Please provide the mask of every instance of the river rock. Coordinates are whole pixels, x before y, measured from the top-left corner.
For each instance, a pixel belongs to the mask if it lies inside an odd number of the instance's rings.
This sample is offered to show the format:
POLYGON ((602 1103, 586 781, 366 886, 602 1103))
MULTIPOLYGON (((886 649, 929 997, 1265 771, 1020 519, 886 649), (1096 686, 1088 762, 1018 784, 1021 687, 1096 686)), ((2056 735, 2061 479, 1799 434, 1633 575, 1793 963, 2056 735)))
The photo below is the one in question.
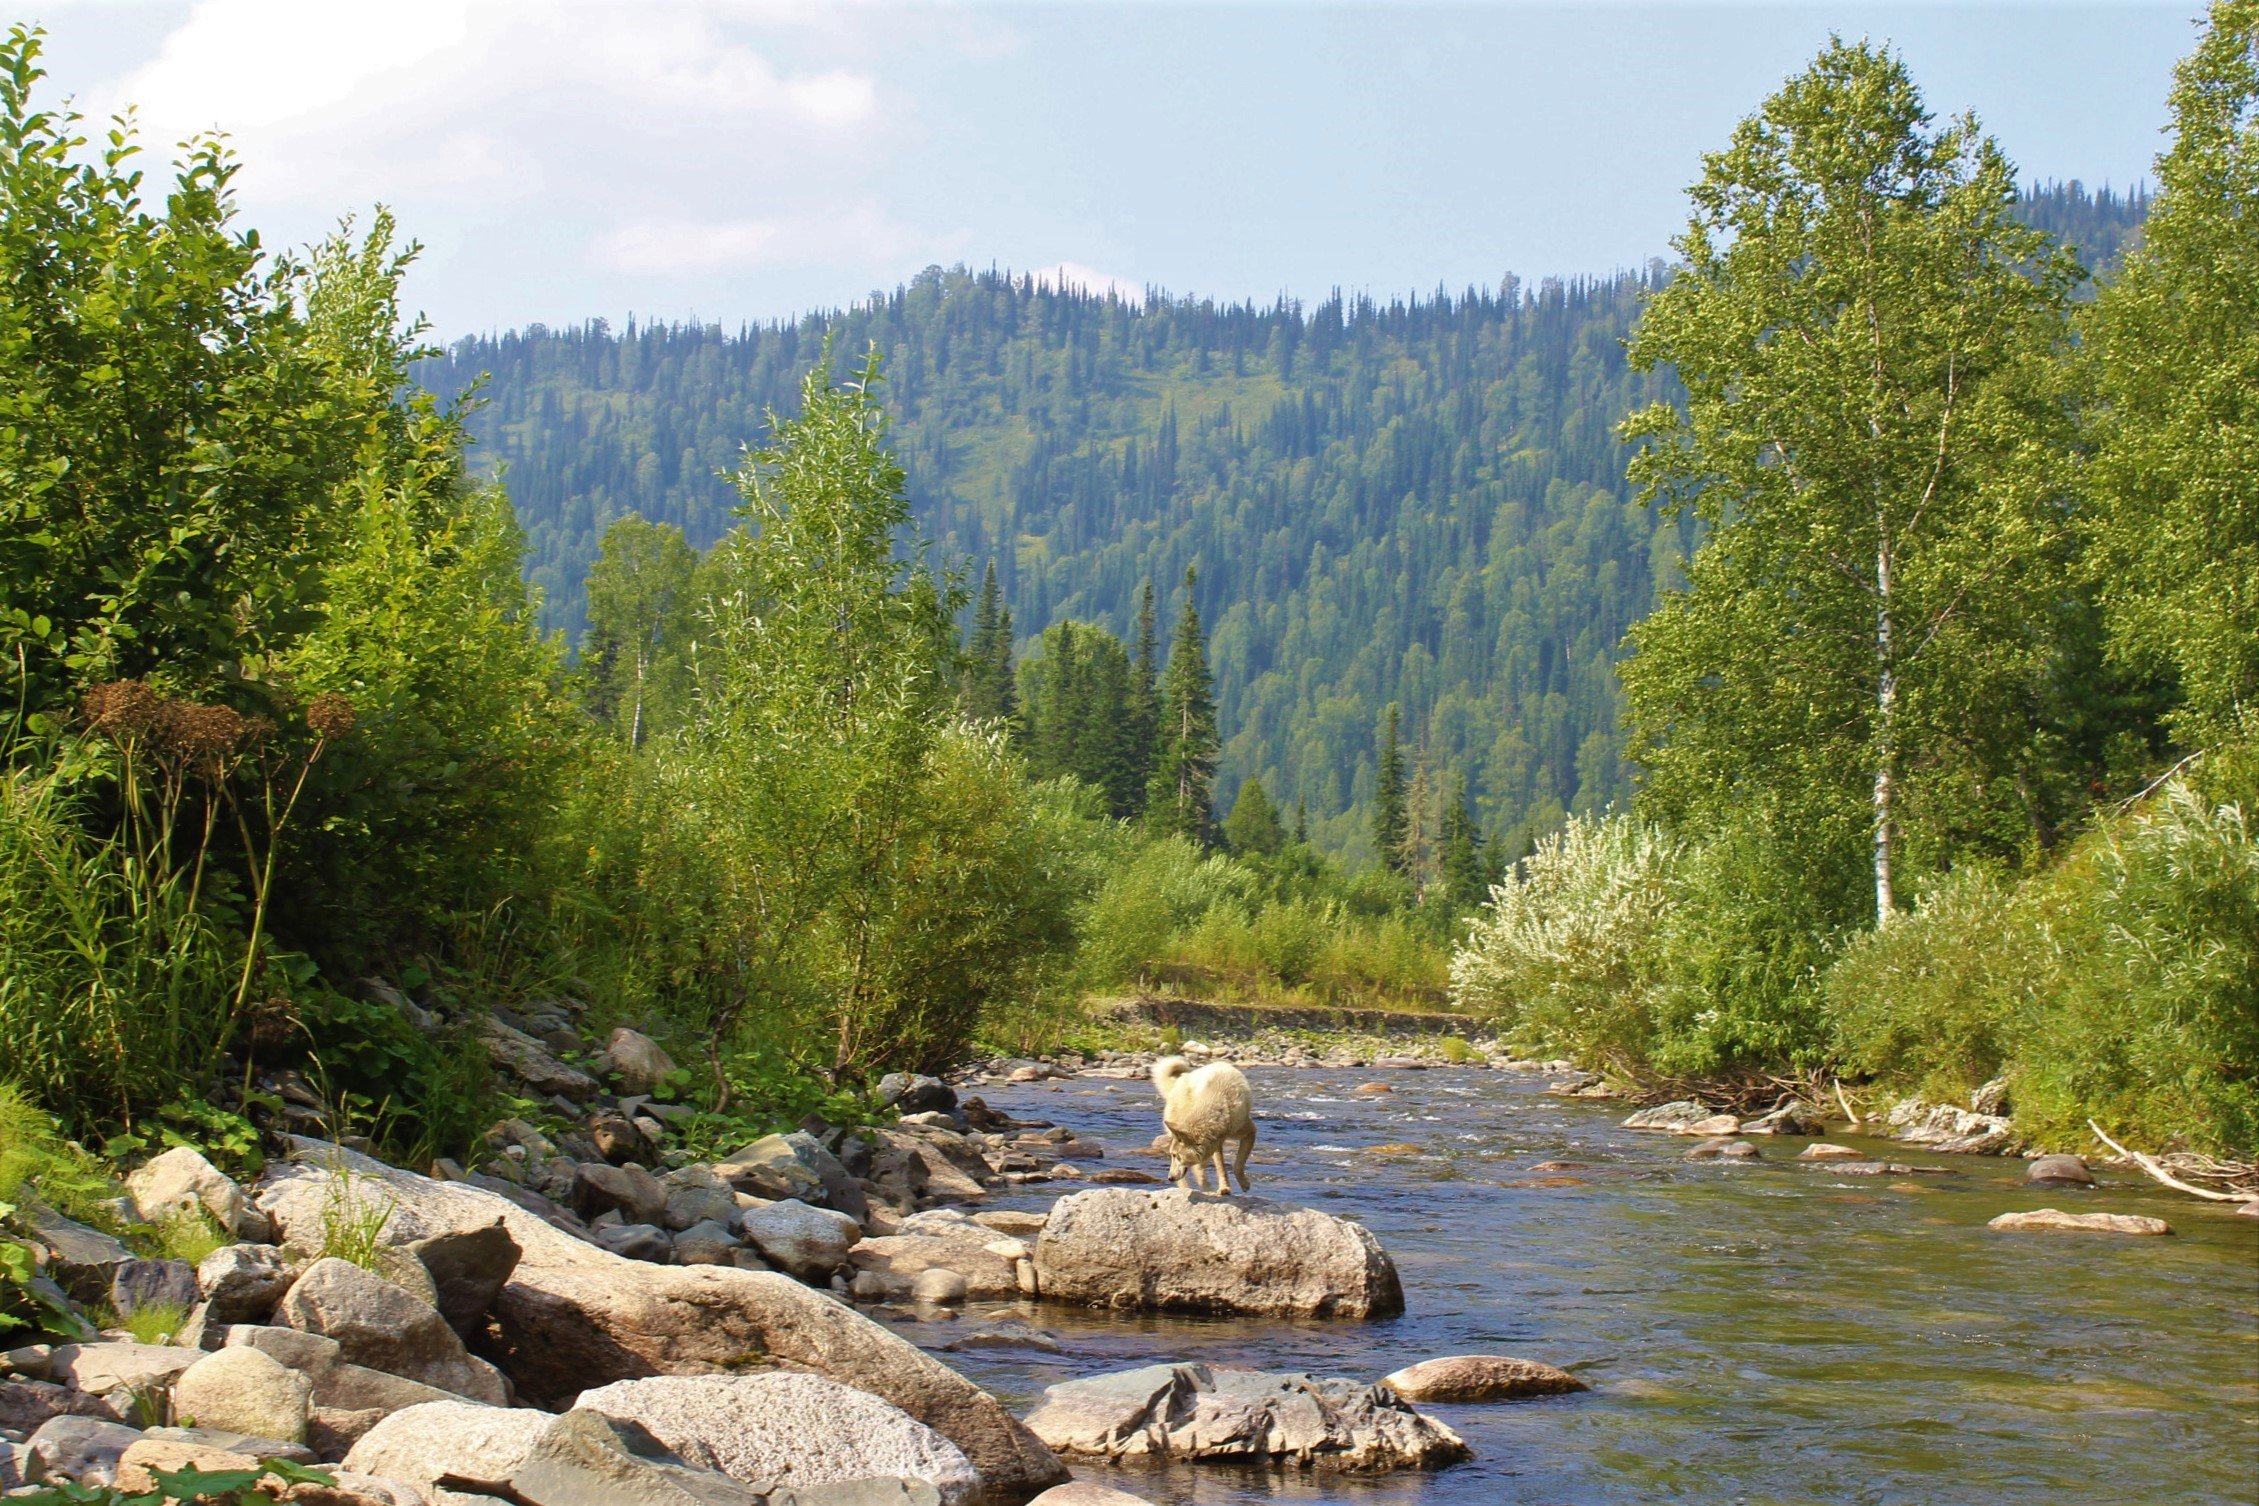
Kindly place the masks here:
POLYGON ((2035 1184, 2092 1186, 2095 1182, 2090 1169, 2081 1157, 2069 1154, 2052 1154, 2038 1157, 2027 1165, 2025 1182, 2035 1184))
POLYGON ((1800 1100, 1791 1099, 1758 1118, 1744 1121, 1740 1131, 1745 1134, 1806 1136, 1825 1133, 1826 1125, 1824 1114, 1815 1106, 1800 1100))
POLYGON ((342 1461, 348 1470, 399 1480, 424 1490, 436 1503, 479 1498, 438 1493, 441 1477, 500 1482, 509 1479, 553 1421, 553 1415, 529 1409, 488 1407, 457 1400, 420 1404, 385 1417, 356 1442, 342 1461))
POLYGON ((185 1441, 141 1437, 124 1449, 116 1462, 113 1482, 118 1492, 135 1495, 156 1492, 154 1473, 190 1470, 205 1472, 258 1471, 262 1465, 256 1456, 185 1441))
POLYGON ((1453 1430, 1423 1415, 1386 1387, 1302 1375, 1214 1369, 1202 1364, 1164 1364, 1053 1385, 1027 1423, 1033 1431, 1059 1453, 1084 1458, 1253 1462, 1288 1461, 1306 1467, 1367 1473, 1399 1469, 1440 1467, 1468 1457, 1468 1448, 1453 1430))
POLYGON ((1681 1159, 1690 1160, 1726 1159, 1741 1160, 1761 1159, 1761 1154, 1755 1145, 1745 1140, 1716 1137, 1702 1142, 1685 1152, 1681 1159))
POLYGON ((760 1375, 656 1377, 617 1383, 581 1394, 577 1407, 639 1425, 691 1466, 717 1471, 749 1485, 772 1481, 801 1492, 870 1477, 901 1477, 928 1482, 949 1506, 960 1506, 980 1494, 982 1479, 964 1453, 938 1433, 872 1395, 812 1376, 777 1373, 760 1375))
POLYGON ((1730 1114, 1717 1114, 1677 1126, 1673 1132, 1682 1136, 1701 1138, 1731 1137, 1741 1130, 1741 1121, 1737 1116, 1730 1114))
POLYGON ((2107 1213, 2073 1213, 2047 1208, 2036 1210, 2003 1214, 1989 1221, 1988 1228, 2011 1231, 2065 1231, 2157 1236, 2173 1234, 2173 1229, 2165 1220, 2144 1216, 2107 1213))
POLYGON ((293 1443, 304 1442, 312 1401, 311 1379, 253 1347, 239 1346, 212 1352, 181 1373, 174 1383, 172 1398, 175 1416, 193 1419, 197 1425, 293 1443))
POLYGON ((170 1307, 184 1317, 200 1298, 196 1268, 185 1261, 136 1259, 120 1263, 111 1273, 110 1303, 121 1319, 148 1308, 170 1307))
POLYGON ((575 1411, 551 1420, 504 1485, 512 1498, 544 1506, 763 1506, 767 1497, 719 1474, 690 1468, 656 1450, 656 1441, 633 1425, 619 1423, 593 1412, 575 1411))
POLYGON ((851 1250, 862 1238, 861 1228, 854 1219, 834 1210, 813 1207, 797 1199, 786 1199, 744 1211, 738 1218, 747 1239, 771 1264, 805 1281, 824 1282, 848 1260, 851 1250))
POLYGON ((458 1334, 438 1312, 401 1287, 342 1259, 326 1258, 309 1266, 277 1307, 281 1325, 337 1340, 344 1361, 390 1373, 492 1405, 505 1405, 509 1399, 508 1385, 492 1365, 468 1354, 458 1334))
POLYGON ((237 1244, 214 1250, 196 1266, 196 1285, 206 1306, 204 1317, 207 1326, 222 1328, 239 1323, 261 1323, 271 1314, 295 1278, 281 1250, 271 1245, 237 1244))
POLYGON ((100 1398, 46 1380, 21 1379, 0 1381, 0 1428, 19 1435, 29 1434, 53 1417, 70 1415, 89 1416, 104 1420, 115 1420, 115 1415, 100 1398))
POLYGON ((343 1439, 343 1446, 331 1451, 339 1454, 384 1415, 432 1402, 461 1400, 451 1392, 346 1360, 336 1339, 277 1326, 237 1325, 227 1329, 221 1353, 234 1348, 252 1347, 308 1379, 312 1406, 307 1437, 319 1449, 327 1439, 343 1439))
POLYGON ((1093 1481, 1072 1481, 1067 1484, 1055 1487, 1034 1498, 1027 1506, 1149 1506, 1145 1499, 1093 1481))
POLYGON ((539 1096, 560 1095, 579 1102, 595 1095, 598 1084, 586 1072, 558 1061, 539 1040, 489 1015, 482 1015, 477 1028, 491 1063, 499 1070, 519 1080, 539 1096))
POLYGON ((1678 1132, 1689 1126, 1713 1117, 1713 1111, 1705 1105, 1691 1100, 1677 1100, 1635 1112, 1622 1121, 1622 1127, 1630 1129, 1678 1132))
POLYGON ((185 1211, 208 1219, 231 1238, 244 1230, 248 1202, 241 1188, 192 1148, 178 1145, 157 1156, 127 1177, 126 1188, 141 1216, 153 1222, 178 1216, 185 1211))
POLYGON ((736 1232, 730 1226, 708 1219, 676 1233, 671 1238, 675 1262, 684 1265, 734 1265, 743 1248, 736 1232))
POLYGON ((621 1026, 613 1030, 607 1040, 605 1049, 624 1095, 650 1094, 678 1069, 670 1055, 648 1036, 621 1026))
POLYGON ((948 1084, 937 1078, 920 1074, 890 1073, 881 1078, 876 1088, 876 1098, 880 1105, 893 1108, 899 1115, 933 1112, 954 1113, 959 1109, 958 1096, 948 1084))
POLYGON ((1361 1225, 1314 1211, 1244 1196, 1230 1197, 1178 1189, 1153 1192, 1122 1188, 1099 1188, 1066 1197, 1053 1206, 1033 1258, 1042 1294, 1062 1301, 1122 1309, 1227 1312, 1301 1316, 1384 1317, 1403 1312, 1402 1288, 1395 1267, 1375 1237, 1361 1225))
MULTIPOLYGON (((404 1243, 450 1228, 477 1228, 502 1217, 524 1253, 495 1310, 517 1385, 532 1397, 564 1401, 585 1388, 658 1373, 695 1374, 742 1368, 750 1356, 764 1356, 877 1395, 954 1442, 998 1496, 1028 1495, 1066 1478, 1064 1466, 994 1398, 880 1324, 780 1273, 713 1267, 656 1266, 620 1259, 552 1227, 497 1195, 465 1184, 434 1181, 314 1142, 299 1142, 298 1153, 320 1163, 344 1155, 351 1168, 382 1180, 398 1201, 384 1236, 404 1243)), ((304 1165, 279 1168, 259 1200, 284 1225, 307 1220, 318 1230, 326 1171, 304 1165)))
POLYGON ((520 1258, 519 1247, 500 1218, 487 1226, 458 1232, 451 1231, 415 1241, 404 1247, 421 1265, 430 1277, 439 1314, 465 1340, 483 1331, 487 1316, 520 1258))
POLYGON ((1390 1374, 1382 1383, 1408 1402, 1467 1403, 1584 1391, 1590 1387, 1570 1373, 1545 1364, 1501 1356, 1457 1356, 1423 1361, 1390 1374))
POLYGON ((30 1435, 28 1453, 42 1479, 66 1478, 94 1487, 111 1483, 120 1458, 141 1436, 139 1430, 114 1421, 64 1414, 51 1418, 30 1435))
POLYGON ((703 1222, 735 1223, 740 1212, 737 1196, 729 1184, 709 1167, 695 1165, 668 1172, 660 1181, 667 1197, 660 1222, 671 1230, 684 1230, 703 1222))
POLYGON ((616 1166, 600 1162, 582 1163, 575 1172, 573 1193, 576 1209, 589 1218, 616 1211, 630 1224, 660 1225, 668 1205, 668 1189, 645 1168, 634 1163, 616 1166))
POLYGON ((597 1227, 593 1232, 593 1241, 600 1248, 622 1258, 659 1265, 672 1264, 675 1258, 674 1243, 665 1230, 650 1224, 619 1224, 597 1227))
POLYGON ((1917 1099, 1906 1099, 1893 1106, 1886 1119, 1893 1137, 1908 1143, 1926 1145, 1943 1152, 1977 1154, 2003 1154, 2013 1149, 2016 1143, 2010 1119, 2002 1116, 1977 1113, 1950 1105, 1930 1104, 1917 1099))
POLYGON ((1866 1159, 1866 1153, 1855 1148, 1827 1142, 1820 1142, 1805 1146, 1796 1159, 1807 1161, 1845 1161, 1866 1159))
POLYGON ((28 1203, 22 1212, 35 1242, 47 1252, 46 1271, 72 1297, 87 1304, 106 1299, 115 1270, 136 1258, 132 1250, 113 1236, 67 1218, 37 1202, 28 1203))
POLYGON ((167 1345, 147 1345, 122 1340, 54 1346, 48 1360, 46 1378, 92 1394, 105 1394, 120 1390, 161 1398, 177 1374, 202 1358, 201 1352, 167 1345))

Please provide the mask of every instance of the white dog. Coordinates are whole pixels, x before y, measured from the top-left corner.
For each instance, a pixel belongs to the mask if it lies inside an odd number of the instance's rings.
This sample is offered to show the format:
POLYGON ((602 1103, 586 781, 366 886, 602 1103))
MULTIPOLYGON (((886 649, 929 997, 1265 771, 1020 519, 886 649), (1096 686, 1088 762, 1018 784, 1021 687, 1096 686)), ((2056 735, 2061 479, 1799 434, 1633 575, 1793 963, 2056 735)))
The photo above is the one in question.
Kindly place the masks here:
POLYGON ((1171 1141, 1171 1180, 1205 1191, 1203 1168, 1213 1164, 1218 1193, 1229 1193, 1223 1150, 1227 1142, 1235 1143, 1234 1166, 1242 1193, 1250 1186, 1246 1165, 1257 1136, 1251 1114, 1251 1094, 1246 1078, 1236 1067, 1220 1061, 1194 1070, 1183 1057, 1170 1056, 1157 1061, 1151 1069, 1152 1079, 1163 1100, 1162 1119, 1171 1141))

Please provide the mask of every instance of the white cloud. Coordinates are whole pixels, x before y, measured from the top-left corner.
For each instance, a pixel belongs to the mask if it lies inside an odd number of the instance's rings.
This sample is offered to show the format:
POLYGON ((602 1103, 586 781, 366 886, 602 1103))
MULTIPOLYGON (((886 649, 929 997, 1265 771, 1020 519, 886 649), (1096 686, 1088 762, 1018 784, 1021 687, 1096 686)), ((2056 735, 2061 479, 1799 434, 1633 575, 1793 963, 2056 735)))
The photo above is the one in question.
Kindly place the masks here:
POLYGON ((1079 263, 1063 261, 1050 267, 1036 270, 1030 274, 1039 285, 1065 289, 1077 289, 1098 296, 1111 294, 1134 306, 1142 304, 1145 294, 1144 286, 1126 278, 1103 272, 1079 263))
POLYGON ((621 226, 598 237, 590 248, 593 261, 606 270, 633 274, 684 276, 832 263, 879 268, 945 256, 958 247, 959 237, 927 235, 890 217, 879 204, 867 201, 834 209, 797 212, 779 217, 709 221, 662 218, 621 226))

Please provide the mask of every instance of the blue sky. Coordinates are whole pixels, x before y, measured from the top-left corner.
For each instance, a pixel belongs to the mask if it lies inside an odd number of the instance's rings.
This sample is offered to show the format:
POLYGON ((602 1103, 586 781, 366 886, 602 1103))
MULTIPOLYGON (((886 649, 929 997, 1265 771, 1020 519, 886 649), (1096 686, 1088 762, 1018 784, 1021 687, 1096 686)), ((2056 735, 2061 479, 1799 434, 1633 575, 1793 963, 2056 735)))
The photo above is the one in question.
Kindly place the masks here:
POLYGON ((410 290, 442 336, 598 315, 745 321, 845 303, 939 261, 1047 270, 1074 280, 1239 298, 1318 297, 1337 286, 1381 295, 1631 267, 1666 251, 1701 156, 1835 31, 1896 44, 1939 114, 1975 108, 2028 176, 2126 184, 2144 177, 2160 142, 2171 63, 2191 45, 2199 4, 1656 5, 752 4, 549 0, 210 0, 173 4, 17 0, 10 13, 48 26, 51 85, 97 117, 134 102, 153 147, 217 126, 239 146, 244 217, 287 245, 382 201, 427 248, 410 290))

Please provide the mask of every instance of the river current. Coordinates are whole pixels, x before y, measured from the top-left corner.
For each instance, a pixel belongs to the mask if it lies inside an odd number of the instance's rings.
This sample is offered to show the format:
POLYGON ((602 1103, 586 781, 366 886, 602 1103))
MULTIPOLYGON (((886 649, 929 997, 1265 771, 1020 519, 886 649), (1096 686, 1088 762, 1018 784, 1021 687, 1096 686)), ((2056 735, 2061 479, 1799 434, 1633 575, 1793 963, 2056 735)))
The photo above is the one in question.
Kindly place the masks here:
MULTIPOLYGON (((1260 1137, 1254 1192, 1364 1221, 1399 1265, 1408 1312, 1372 1323, 1103 1314, 1048 1304, 978 1304, 957 1318, 899 1319, 906 1337, 933 1348, 1008 1312, 1058 1338, 1062 1353, 976 1349, 942 1356, 1025 1414, 1053 1382, 1167 1360, 1375 1379, 1415 1360, 1460 1353, 1501 1353, 1566 1366, 1595 1389, 1585 1394, 1476 1406, 1429 1406, 1475 1448, 1475 1461, 1433 1474, 1364 1479, 1212 1465, 1077 1472, 1173 1506, 1326 1500, 1382 1506, 1695 1502, 1737 1506, 2259 1502, 2259 1222, 2100 1167, 2098 1189, 2025 1189, 2018 1159, 1933 1156, 1888 1142, 1832 1137, 1941 1174, 1860 1178, 1792 1159, 1808 1140, 1760 1137, 1761 1164, 1684 1163, 1687 1139, 1620 1129, 1623 1104, 1551 1098, 1525 1073, 1440 1069, 1251 1069, 1260 1137), (2174 1225, 2171 1238, 1988 1231, 1997 1213, 2042 1207, 2151 1214, 2174 1225), (1358 1097, 1351 1089, 1378 1079, 1393 1093, 1358 1097)), ((1158 1129, 1157 1102, 1145 1082, 1080 1081, 983 1089, 992 1107, 1065 1125, 1107 1144, 1111 1163, 1165 1173, 1165 1161, 1141 1153, 1158 1129)), ((991 1205, 1042 1209, 1076 1183, 1023 1188, 991 1205)))

